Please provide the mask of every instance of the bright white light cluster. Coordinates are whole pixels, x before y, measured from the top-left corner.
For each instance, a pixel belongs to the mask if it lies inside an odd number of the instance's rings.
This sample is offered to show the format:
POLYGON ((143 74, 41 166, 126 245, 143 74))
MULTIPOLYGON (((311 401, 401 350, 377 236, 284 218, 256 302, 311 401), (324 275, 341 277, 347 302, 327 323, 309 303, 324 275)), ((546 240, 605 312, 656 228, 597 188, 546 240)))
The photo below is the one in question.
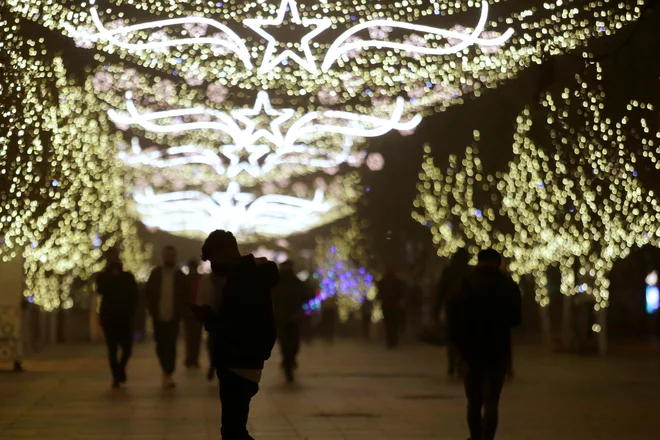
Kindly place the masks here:
POLYGON ((547 53, 554 54, 585 43, 587 39, 607 34, 636 19, 640 5, 575 5, 573 1, 541 3, 505 17, 489 18, 499 1, 402 1, 368 4, 355 1, 321 2, 285 0, 214 2, 174 2, 135 0, 92 0, 87 3, 7 0, 12 12, 69 36, 82 51, 91 51, 95 61, 87 69, 99 108, 107 109, 125 142, 119 146, 119 157, 129 168, 126 178, 137 187, 131 191, 146 222, 176 232, 186 227, 205 232, 210 211, 218 224, 238 224, 227 217, 231 213, 243 219, 240 234, 288 234, 292 228, 309 228, 351 211, 349 207, 359 194, 355 173, 362 165, 374 170, 383 168, 383 157, 365 150, 366 139, 396 130, 403 134, 411 134, 423 115, 461 102, 465 94, 480 95, 481 90, 513 77, 547 53), (239 211, 214 207, 229 194, 251 195, 239 211), (260 206, 266 206, 272 227, 259 229, 263 220, 260 206), (194 226, 183 218, 199 212, 194 226), (323 204, 316 202, 323 193, 323 204))

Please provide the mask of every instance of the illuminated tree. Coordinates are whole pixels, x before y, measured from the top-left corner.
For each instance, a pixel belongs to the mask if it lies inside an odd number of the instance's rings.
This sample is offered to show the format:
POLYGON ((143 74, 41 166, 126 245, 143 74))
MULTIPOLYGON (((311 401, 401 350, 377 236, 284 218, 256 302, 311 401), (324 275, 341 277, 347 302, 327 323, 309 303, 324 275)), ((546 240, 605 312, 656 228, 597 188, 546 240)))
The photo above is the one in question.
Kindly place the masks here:
MULTIPOLYGON (((353 217, 347 227, 334 227, 329 236, 317 238, 314 261, 317 268, 314 276, 320 287, 320 295, 314 302, 319 303, 325 299, 334 297, 337 302, 339 317, 342 322, 347 320, 351 314, 359 310, 361 303, 366 299, 373 302, 376 294, 375 279, 379 275, 371 269, 369 265, 370 260, 363 232, 364 223, 353 217)), ((380 309, 376 307, 373 312, 372 319, 377 320, 381 317, 380 309)))
POLYGON ((395 130, 410 132, 425 115, 462 103, 465 96, 477 96, 549 56, 586 44, 588 40, 611 34, 639 17, 641 2, 629 0, 620 3, 575 1, 551 4, 538 0, 520 7, 496 1, 413 0, 384 2, 295 0, 166 2, 145 0, 33 1, 7 0, 8 11, 78 46, 67 54, 85 53, 88 85, 83 89, 95 98, 89 116, 105 111, 113 122, 108 129, 122 133, 123 149, 119 152, 139 215, 146 225, 186 235, 207 233, 214 226, 234 230, 242 240, 286 235, 318 226, 352 214, 356 195, 352 189, 361 166, 382 167, 382 156, 367 152, 365 140, 395 130))
MULTIPOLYGON (((584 75, 577 75, 577 87, 564 89, 559 100, 550 92, 544 94, 540 106, 542 130, 533 131, 533 111, 527 107, 518 118, 513 147, 513 157, 505 174, 484 177, 474 147, 468 147, 459 170, 454 156, 450 157, 448 170, 444 172, 435 166, 427 146, 413 216, 421 223, 429 222, 441 255, 447 255, 465 243, 478 247, 493 246, 511 259, 509 269, 519 276, 530 273, 536 277, 537 301, 543 306, 548 304, 545 273, 549 265, 558 264, 562 275, 561 291, 564 295, 587 293, 593 297, 596 312, 608 306, 609 273, 615 261, 626 256, 634 246, 660 243, 660 203, 653 190, 648 190, 639 177, 640 172, 651 174, 658 169, 658 141, 660 133, 651 129, 648 118, 658 119, 653 106, 631 101, 617 123, 605 115, 605 96, 600 85, 591 86, 584 75), (494 181, 498 191, 489 197, 494 205, 482 207, 475 204, 474 193, 480 189, 492 190, 494 181), (509 221, 513 229, 507 227, 509 221)), ((605 313, 599 313, 599 323, 594 325, 593 331, 602 332, 605 313)), ((595 64, 596 78, 592 83, 600 84, 600 67, 595 64)), ((604 350, 604 333, 599 340, 604 350)))
POLYGON ((0 133, 0 169, 2 173, 0 200, 0 237, 4 238, 0 250, 5 260, 22 253, 25 261, 26 283, 25 295, 47 310, 72 307, 71 286, 76 278, 87 279, 103 267, 102 252, 115 244, 123 249, 125 266, 140 277, 146 273, 149 255, 138 237, 134 219, 126 209, 125 185, 115 155, 105 116, 100 114, 90 123, 88 102, 92 95, 69 80, 62 59, 34 49, 38 42, 22 38, 19 27, 13 24, 4 26, 5 33, 10 36, 4 43, 2 83, 3 115, 8 115, 0 133))

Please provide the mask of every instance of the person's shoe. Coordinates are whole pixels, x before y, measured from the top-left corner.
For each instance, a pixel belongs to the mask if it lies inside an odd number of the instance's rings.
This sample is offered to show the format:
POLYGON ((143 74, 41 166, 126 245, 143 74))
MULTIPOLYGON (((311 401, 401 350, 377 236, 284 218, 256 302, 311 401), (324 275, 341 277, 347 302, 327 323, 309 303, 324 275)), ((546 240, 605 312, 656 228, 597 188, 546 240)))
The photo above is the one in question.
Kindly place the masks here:
POLYGON ((20 361, 15 361, 13 365, 13 371, 17 373, 25 372, 20 361))
POLYGON ((214 380, 215 376, 215 371, 213 367, 209 367, 207 374, 207 379, 210 383, 211 382, 214 380))
POLYGON ((127 381, 127 377, 126 373, 124 369, 122 369, 119 374, 118 377, 118 382, 122 384, 125 384, 127 381))
POLYGON ((120 388, 120 384, 119 380, 115 379, 115 381, 114 379, 111 386, 113 389, 117 389, 120 388))
POLYGON ((293 383, 294 381, 294 369, 290 366, 288 366, 284 368, 284 371, 287 383, 293 383))
POLYGON ((174 388, 175 386, 175 384, 171 376, 169 375, 164 375, 163 378, 163 388, 168 389, 174 388))

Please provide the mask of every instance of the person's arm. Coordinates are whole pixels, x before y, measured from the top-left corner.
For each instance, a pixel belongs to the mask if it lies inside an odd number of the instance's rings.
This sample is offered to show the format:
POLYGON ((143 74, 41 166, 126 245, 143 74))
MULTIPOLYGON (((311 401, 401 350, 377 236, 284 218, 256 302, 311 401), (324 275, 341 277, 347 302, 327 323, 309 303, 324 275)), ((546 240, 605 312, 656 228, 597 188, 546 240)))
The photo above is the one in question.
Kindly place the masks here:
POLYGON ((128 273, 129 283, 130 294, 129 295, 130 300, 130 304, 129 304, 131 316, 135 316, 135 312, 136 312, 139 300, 139 291, 137 283, 134 276, 130 273, 128 273))
POLYGON ((441 277, 436 287, 436 291, 434 309, 433 316, 435 320, 439 320, 441 311, 444 306, 446 295, 447 274, 445 269, 442 273, 441 277))
POLYGON ((147 309, 152 316, 153 317, 155 310, 154 308, 155 304, 155 297, 154 299, 155 291, 155 286, 157 282, 156 277, 160 275, 158 268, 151 271, 148 279, 145 290, 145 294, 147 309))
POLYGON ((446 305, 447 333, 449 340, 453 343, 458 345, 462 336, 462 330, 463 312, 465 305, 465 282, 463 281, 457 283, 449 290, 446 305))
POLYGON ((520 325, 522 320, 522 297, 520 289, 518 285, 512 278, 507 276, 508 288, 511 304, 511 314, 510 327, 516 327, 520 325))
POLYGON ((105 273, 103 272, 98 272, 95 277, 96 291, 99 295, 103 296, 106 294, 107 290, 107 284, 105 280, 105 273))

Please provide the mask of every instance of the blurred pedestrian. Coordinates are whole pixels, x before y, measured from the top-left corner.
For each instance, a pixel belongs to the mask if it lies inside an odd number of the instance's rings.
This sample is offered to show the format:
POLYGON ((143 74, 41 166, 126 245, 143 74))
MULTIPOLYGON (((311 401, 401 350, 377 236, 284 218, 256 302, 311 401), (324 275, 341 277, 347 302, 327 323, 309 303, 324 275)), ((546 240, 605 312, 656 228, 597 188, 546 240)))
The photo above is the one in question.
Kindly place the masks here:
POLYGON ((100 316, 100 323, 103 330, 108 352, 108 357, 113 380, 112 387, 116 388, 127 381, 126 366, 131 356, 133 340, 132 336, 134 316, 138 300, 138 288, 135 278, 130 272, 124 271, 118 248, 110 248, 107 253, 106 269, 96 275, 96 290, 101 297, 100 316), (121 356, 118 358, 118 352, 121 348, 121 356))
POLYGON ((373 311, 373 303, 366 294, 362 297, 361 308, 361 317, 362 335, 365 340, 369 340, 371 331, 373 311))
MULTIPOLYGON (((185 361, 185 366, 189 368, 199 368, 199 360, 203 325, 194 315, 190 308, 183 309, 186 354, 185 361)), ((202 277, 198 271, 199 262, 193 259, 188 262, 188 273, 186 276, 187 283, 188 303, 193 304, 200 305, 200 296, 202 277)))
POLYGON ((384 321, 386 336, 386 343, 389 348, 393 348, 398 345, 400 328, 402 317, 402 303, 404 295, 404 284, 397 275, 395 265, 389 264, 386 269, 384 277, 377 283, 377 295, 376 299, 380 302, 384 321))
POLYGON ((210 234, 202 248, 202 259, 210 262, 214 274, 226 279, 219 301, 220 305, 217 312, 208 306, 191 306, 198 318, 204 321, 205 327, 213 336, 213 354, 220 386, 220 397, 222 409, 221 437, 227 440, 253 440, 247 430, 250 401, 258 391, 264 363, 270 357, 277 336, 273 311, 272 289, 279 281, 278 265, 263 258, 256 258, 251 254, 242 256, 239 252, 236 239, 230 231, 217 230, 210 234))
POLYGON ((300 348, 301 326, 304 313, 303 307, 307 300, 308 293, 306 285, 295 275, 293 262, 287 260, 279 267, 280 279, 278 285, 273 289, 274 313, 277 329, 278 340, 282 357, 282 367, 288 382, 294 382, 294 372, 297 367, 297 356, 300 348))
MULTIPOLYGON (((436 297, 434 315, 435 322, 439 321, 442 312, 444 312, 445 318, 445 335, 451 333, 451 318, 447 312, 447 305, 451 294, 469 273, 471 269, 469 263, 470 256, 466 248, 460 248, 452 257, 448 265, 444 268, 436 290, 436 297)), ((448 368, 447 373, 450 377, 456 374, 460 374, 460 360, 457 348, 450 338, 447 338, 447 356, 448 368)))
POLYGON ((521 294, 518 286, 511 277, 500 270, 502 262, 500 254, 491 248, 478 253, 478 265, 462 282, 450 300, 449 311, 452 321, 450 337, 455 344, 465 365, 464 383, 467 400, 467 418, 471 440, 493 440, 497 429, 499 400, 507 372, 511 343, 511 329, 521 322, 521 294))
POLYGON ((163 264, 152 271, 148 280, 146 288, 147 305, 153 322, 156 350, 163 374, 163 388, 174 388, 175 384, 172 376, 175 370, 177 353, 176 349, 180 323, 188 297, 188 285, 185 275, 176 265, 176 251, 174 247, 168 245, 163 252, 163 264))
POLYGON ((422 322, 422 314, 423 292, 419 283, 411 277, 406 287, 406 302, 407 324, 408 331, 411 336, 415 337, 419 336, 422 322))

